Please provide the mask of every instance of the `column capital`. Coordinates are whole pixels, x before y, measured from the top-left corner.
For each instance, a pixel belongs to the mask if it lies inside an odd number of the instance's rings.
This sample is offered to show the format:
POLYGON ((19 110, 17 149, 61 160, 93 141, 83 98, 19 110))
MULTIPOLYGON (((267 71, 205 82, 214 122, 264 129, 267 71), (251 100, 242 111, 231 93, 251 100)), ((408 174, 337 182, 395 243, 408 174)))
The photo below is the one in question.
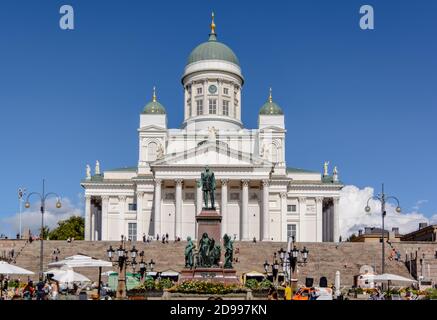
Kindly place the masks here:
POLYGON ((319 204, 323 203, 324 197, 316 197, 316 202, 319 204))
POLYGON ((249 180, 248 179, 244 179, 242 180, 241 180, 243 187, 248 187, 249 183, 249 180))
POLYGON ((92 196, 87 194, 86 196, 85 194, 85 198, 87 201, 91 200, 91 198, 92 196))
POLYGON ((109 195, 104 195, 101 197, 103 201, 108 201, 109 199, 109 195))
POLYGON ((119 201, 126 201, 126 198, 128 198, 124 195, 120 195, 122 196, 118 196, 119 201))
POLYGON ((182 179, 175 179, 176 185, 178 186, 182 186, 184 180, 182 179))
POLYGON ((158 178, 157 178, 155 179, 154 180, 156 185, 161 185, 162 183, 162 179, 158 178))
POLYGON ((270 183, 270 180, 268 179, 263 179, 262 182, 263 187, 269 187, 270 183))
POLYGON ((299 202, 300 203, 306 204, 304 203, 306 203, 306 199, 308 198, 304 197, 300 197, 298 198, 299 202))
POLYGON ((222 186, 226 186, 228 184, 229 180, 230 179, 221 179, 222 186))
POLYGON ((334 197, 332 198, 335 205, 338 205, 340 200, 340 197, 334 197))
POLYGON ((143 191, 138 191, 136 192, 137 196, 141 197, 144 196, 145 192, 143 191))
POLYGON ((286 199, 287 195, 287 192, 282 192, 281 191, 280 196, 282 199, 286 199))

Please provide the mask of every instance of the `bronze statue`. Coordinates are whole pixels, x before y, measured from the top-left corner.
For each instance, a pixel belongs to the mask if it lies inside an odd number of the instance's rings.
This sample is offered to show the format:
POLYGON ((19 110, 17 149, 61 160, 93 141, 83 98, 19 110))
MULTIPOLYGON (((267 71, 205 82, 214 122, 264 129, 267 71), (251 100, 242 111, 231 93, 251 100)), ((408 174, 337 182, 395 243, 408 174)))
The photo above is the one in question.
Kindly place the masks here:
POLYGON ((191 270, 194 265, 194 256, 193 252, 195 248, 195 245, 192 240, 190 236, 189 238, 188 236, 187 241, 188 242, 185 249, 185 268, 190 268, 191 270))
POLYGON ((210 240, 207 233, 203 233, 202 237, 199 242, 199 247, 200 263, 200 267, 207 267, 210 265, 209 252, 210 244, 210 240))
POLYGON ((233 242, 229 236, 226 233, 223 238, 224 242, 225 253, 225 257, 224 268, 227 269, 232 269, 233 253, 233 242))
POLYGON ((202 186, 204 205, 204 209, 211 209, 215 210, 215 200, 214 193, 216 189, 216 183, 214 173, 210 170, 208 166, 206 166, 204 171, 201 175, 201 179, 199 187, 202 186), (211 207, 208 207, 208 196, 211 202, 211 207))

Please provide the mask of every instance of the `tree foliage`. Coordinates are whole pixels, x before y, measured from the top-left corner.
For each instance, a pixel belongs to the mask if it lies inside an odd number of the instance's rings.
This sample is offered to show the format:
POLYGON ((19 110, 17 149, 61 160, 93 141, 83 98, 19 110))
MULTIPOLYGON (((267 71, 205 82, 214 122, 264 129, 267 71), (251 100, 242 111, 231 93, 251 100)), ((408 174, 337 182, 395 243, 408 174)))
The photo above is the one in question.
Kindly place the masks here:
POLYGON ((73 238, 76 240, 84 240, 84 235, 85 225, 84 218, 79 216, 71 216, 69 219, 58 222, 58 227, 51 231, 49 235, 50 240, 66 240, 69 238, 73 238))

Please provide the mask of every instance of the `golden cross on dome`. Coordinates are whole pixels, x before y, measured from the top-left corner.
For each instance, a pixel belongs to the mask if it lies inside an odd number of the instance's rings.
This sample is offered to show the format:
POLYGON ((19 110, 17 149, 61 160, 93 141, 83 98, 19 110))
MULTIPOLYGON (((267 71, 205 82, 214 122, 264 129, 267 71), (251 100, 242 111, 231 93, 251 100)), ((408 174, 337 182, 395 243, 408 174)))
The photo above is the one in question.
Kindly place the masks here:
POLYGON ((272 103, 272 89, 270 86, 269 95, 269 102, 272 103))
POLYGON ((214 12, 212 12, 212 16, 211 29, 211 34, 215 34, 215 28, 216 26, 214 22, 214 16, 215 18, 214 12))
POLYGON ((156 96, 156 88, 154 85, 153 90, 153 102, 156 102, 157 101, 156 96))

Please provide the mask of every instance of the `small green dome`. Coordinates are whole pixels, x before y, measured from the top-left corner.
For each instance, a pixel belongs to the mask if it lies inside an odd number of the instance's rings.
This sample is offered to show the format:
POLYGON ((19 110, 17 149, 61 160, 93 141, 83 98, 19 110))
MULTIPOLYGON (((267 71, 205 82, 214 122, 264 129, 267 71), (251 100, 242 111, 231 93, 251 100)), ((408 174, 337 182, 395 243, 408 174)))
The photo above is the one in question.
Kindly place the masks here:
POLYGON ((155 90, 155 86, 153 89, 153 96, 152 101, 147 104, 144 108, 142 113, 145 114, 166 114, 166 111, 163 105, 158 102, 157 99, 155 90))
POLYGON ((215 34, 211 34, 209 40, 197 46, 191 53, 188 58, 187 65, 198 61, 209 60, 221 60, 230 62, 240 66, 239 61, 237 57, 233 51, 226 45, 222 43, 217 41, 215 34))
POLYGON ((164 109, 163 105, 156 101, 157 102, 151 101, 153 102, 150 102, 144 107, 143 114, 166 114, 165 107, 164 109))
POLYGON ((269 99, 261 108, 259 112, 260 115, 283 115, 283 112, 280 106, 274 102, 273 103, 272 96, 272 91, 270 88, 270 94, 269 99))

